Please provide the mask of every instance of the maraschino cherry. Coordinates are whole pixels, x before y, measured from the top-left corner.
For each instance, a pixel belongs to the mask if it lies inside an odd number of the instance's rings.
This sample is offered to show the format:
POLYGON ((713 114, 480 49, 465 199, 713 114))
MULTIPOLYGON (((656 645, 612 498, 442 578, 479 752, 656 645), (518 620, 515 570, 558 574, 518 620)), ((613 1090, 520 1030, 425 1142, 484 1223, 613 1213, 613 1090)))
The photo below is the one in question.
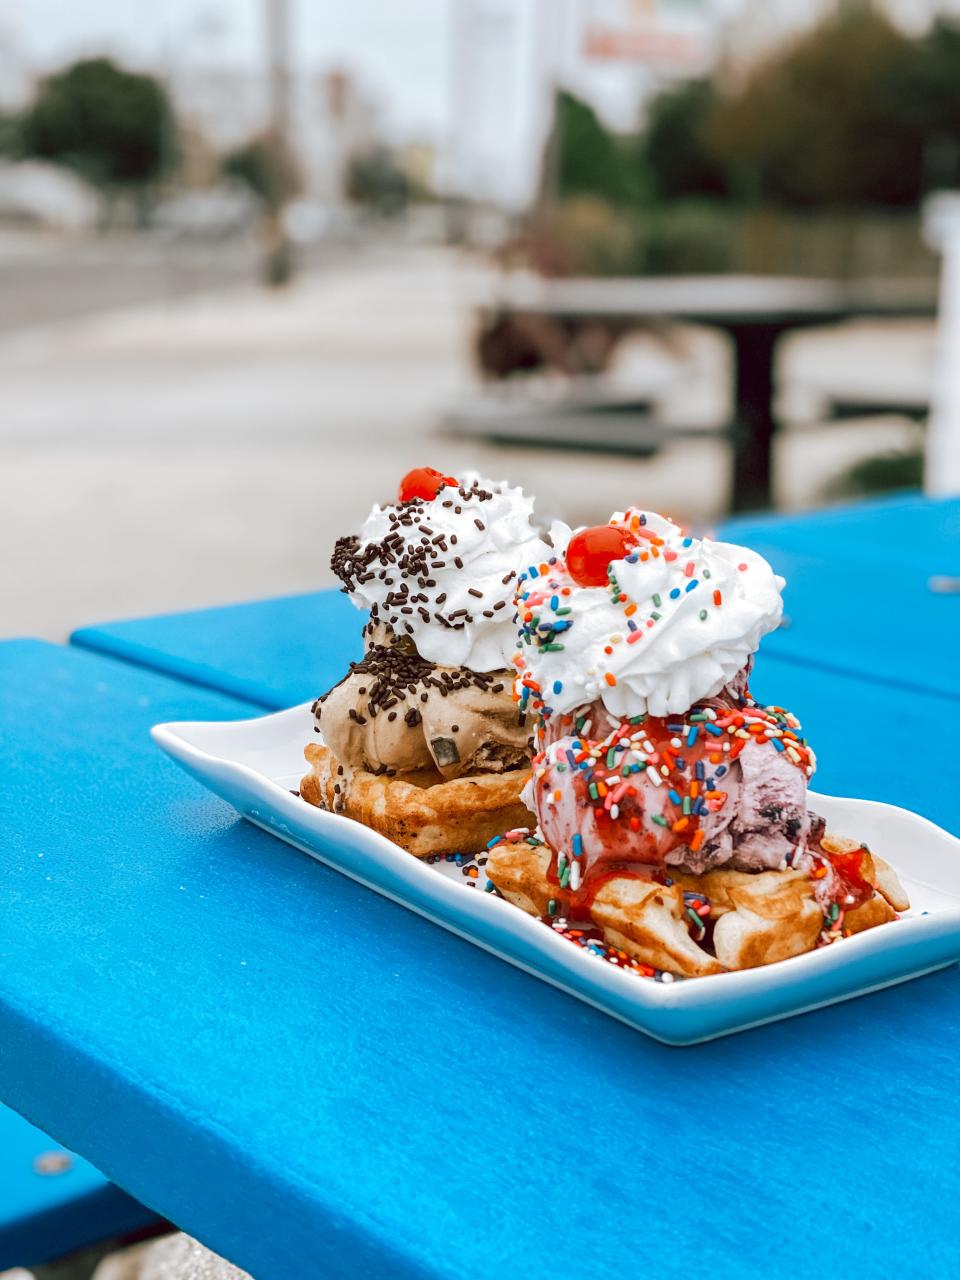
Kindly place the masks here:
POLYGON ((609 564, 613 561, 622 559, 636 547, 636 539, 625 529, 611 525, 604 525, 587 528, 575 534, 568 545, 566 556, 567 569, 576 583, 583 587, 607 586, 609 564))
POLYGON ((398 489, 398 502, 403 503, 416 499, 431 500, 435 498, 442 487, 447 486, 457 487, 459 482, 456 478, 444 475, 433 468, 422 467, 411 470, 403 478, 398 489))

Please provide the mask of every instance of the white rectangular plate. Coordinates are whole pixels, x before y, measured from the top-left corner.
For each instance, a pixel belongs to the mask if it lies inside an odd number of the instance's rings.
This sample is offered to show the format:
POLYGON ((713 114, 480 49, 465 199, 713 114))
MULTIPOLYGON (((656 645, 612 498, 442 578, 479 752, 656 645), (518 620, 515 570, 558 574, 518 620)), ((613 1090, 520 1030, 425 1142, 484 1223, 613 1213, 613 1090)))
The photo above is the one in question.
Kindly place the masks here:
POLYGON ((303 745, 316 739, 309 703, 281 713, 239 722, 183 722, 155 726, 153 736, 158 745, 185 769, 251 821, 303 851, 489 951, 667 1044, 689 1045, 813 1009, 925 974, 960 959, 960 841, 921 817, 887 804, 810 794, 811 806, 826 818, 829 829, 864 840, 896 867, 913 906, 904 918, 799 957, 757 969, 666 984, 622 970, 564 939, 548 926, 492 894, 467 890, 463 878, 440 873, 445 865, 420 862, 381 835, 345 817, 321 811, 292 794, 305 770, 303 745))

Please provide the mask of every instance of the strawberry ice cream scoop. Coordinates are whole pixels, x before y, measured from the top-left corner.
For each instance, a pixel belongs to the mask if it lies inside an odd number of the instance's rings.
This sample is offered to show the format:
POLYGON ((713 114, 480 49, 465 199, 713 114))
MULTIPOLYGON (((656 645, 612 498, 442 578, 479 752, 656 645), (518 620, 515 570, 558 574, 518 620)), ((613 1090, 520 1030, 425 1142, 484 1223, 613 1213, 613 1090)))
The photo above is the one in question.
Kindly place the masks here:
POLYGON ((525 797, 549 846, 570 854, 572 889, 600 865, 676 866, 697 874, 721 865, 750 872, 789 866, 804 852, 811 825, 806 806, 807 782, 816 764, 795 717, 779 708, 762 708, 746 697, 737 703, 715 699, 695 705, 684 716, 639 716, 619 723, 607 734, 571 735, 554 740, 536 759, 525 797))

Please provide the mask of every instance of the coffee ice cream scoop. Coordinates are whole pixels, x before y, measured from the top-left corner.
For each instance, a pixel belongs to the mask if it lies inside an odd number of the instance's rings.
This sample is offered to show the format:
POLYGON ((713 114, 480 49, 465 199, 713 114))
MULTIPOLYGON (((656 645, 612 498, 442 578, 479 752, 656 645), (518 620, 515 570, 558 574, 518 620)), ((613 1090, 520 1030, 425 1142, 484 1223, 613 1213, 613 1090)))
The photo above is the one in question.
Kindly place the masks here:
POLYGON ((371 644, 363 660, 352 665, 346 677, 313 705, 316 721, 327 745, 344 765, 377 773, 400 774, 434 768, 445 780, 476 772, 501 772, 528 766, 531 736, 523 713, 519 712, 512 695, 510 674, 444 667, 424 659, 401 644, 371 644))

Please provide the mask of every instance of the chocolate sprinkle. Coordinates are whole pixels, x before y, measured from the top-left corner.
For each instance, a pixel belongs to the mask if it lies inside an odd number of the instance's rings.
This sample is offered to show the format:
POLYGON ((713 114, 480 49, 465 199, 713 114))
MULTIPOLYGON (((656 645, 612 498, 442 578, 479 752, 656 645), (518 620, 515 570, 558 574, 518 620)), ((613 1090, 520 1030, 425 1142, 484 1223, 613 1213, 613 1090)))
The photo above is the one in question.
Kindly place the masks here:
MULTIPOLYGON (((422 498, 382 508, 389 522, 389 530, 381 539, 362 546, 357 535, 342 536, 335 545, 330 565, 349 594, 366 584, 378 580, 389 589, 382 604, 375 603, 371 609, 371 623, 385 621, 396 628, 402 623, 404 631, 411 634, 413 627, 402 620, 417 612, 425 625, 435 621, 445 626, 460 630, 474 621, 468 610, 459 610, 447 615, 437 611, 448 599, 445 591, 434 597, 430 594, 437 584, 431 573, 447 568, 446 554, 458 543, 457 534, 437 533, 429 524, 429 505, 422 498)), ((483 503, 491 500, 495 494, 474 481, 470 486, 460 485, 456 491, 464 503, 483 503)), ((462 557, 453 554, 452 563, 458 570, 464 567, 462 557)), ((487 528, 485 522, 474 516, 475 526, 482 532, 487 528)), ((482 592, 472 588, 469 594, 482 599, 482 592)), ((459 504, 454 507, 455 514, 462 514, 463 508, 459 504)), ((502 581, 505 585, 515 576, 512 572, 502 581)), ((451 500, 444 500, 441 506, 449 508, 451 500)))

